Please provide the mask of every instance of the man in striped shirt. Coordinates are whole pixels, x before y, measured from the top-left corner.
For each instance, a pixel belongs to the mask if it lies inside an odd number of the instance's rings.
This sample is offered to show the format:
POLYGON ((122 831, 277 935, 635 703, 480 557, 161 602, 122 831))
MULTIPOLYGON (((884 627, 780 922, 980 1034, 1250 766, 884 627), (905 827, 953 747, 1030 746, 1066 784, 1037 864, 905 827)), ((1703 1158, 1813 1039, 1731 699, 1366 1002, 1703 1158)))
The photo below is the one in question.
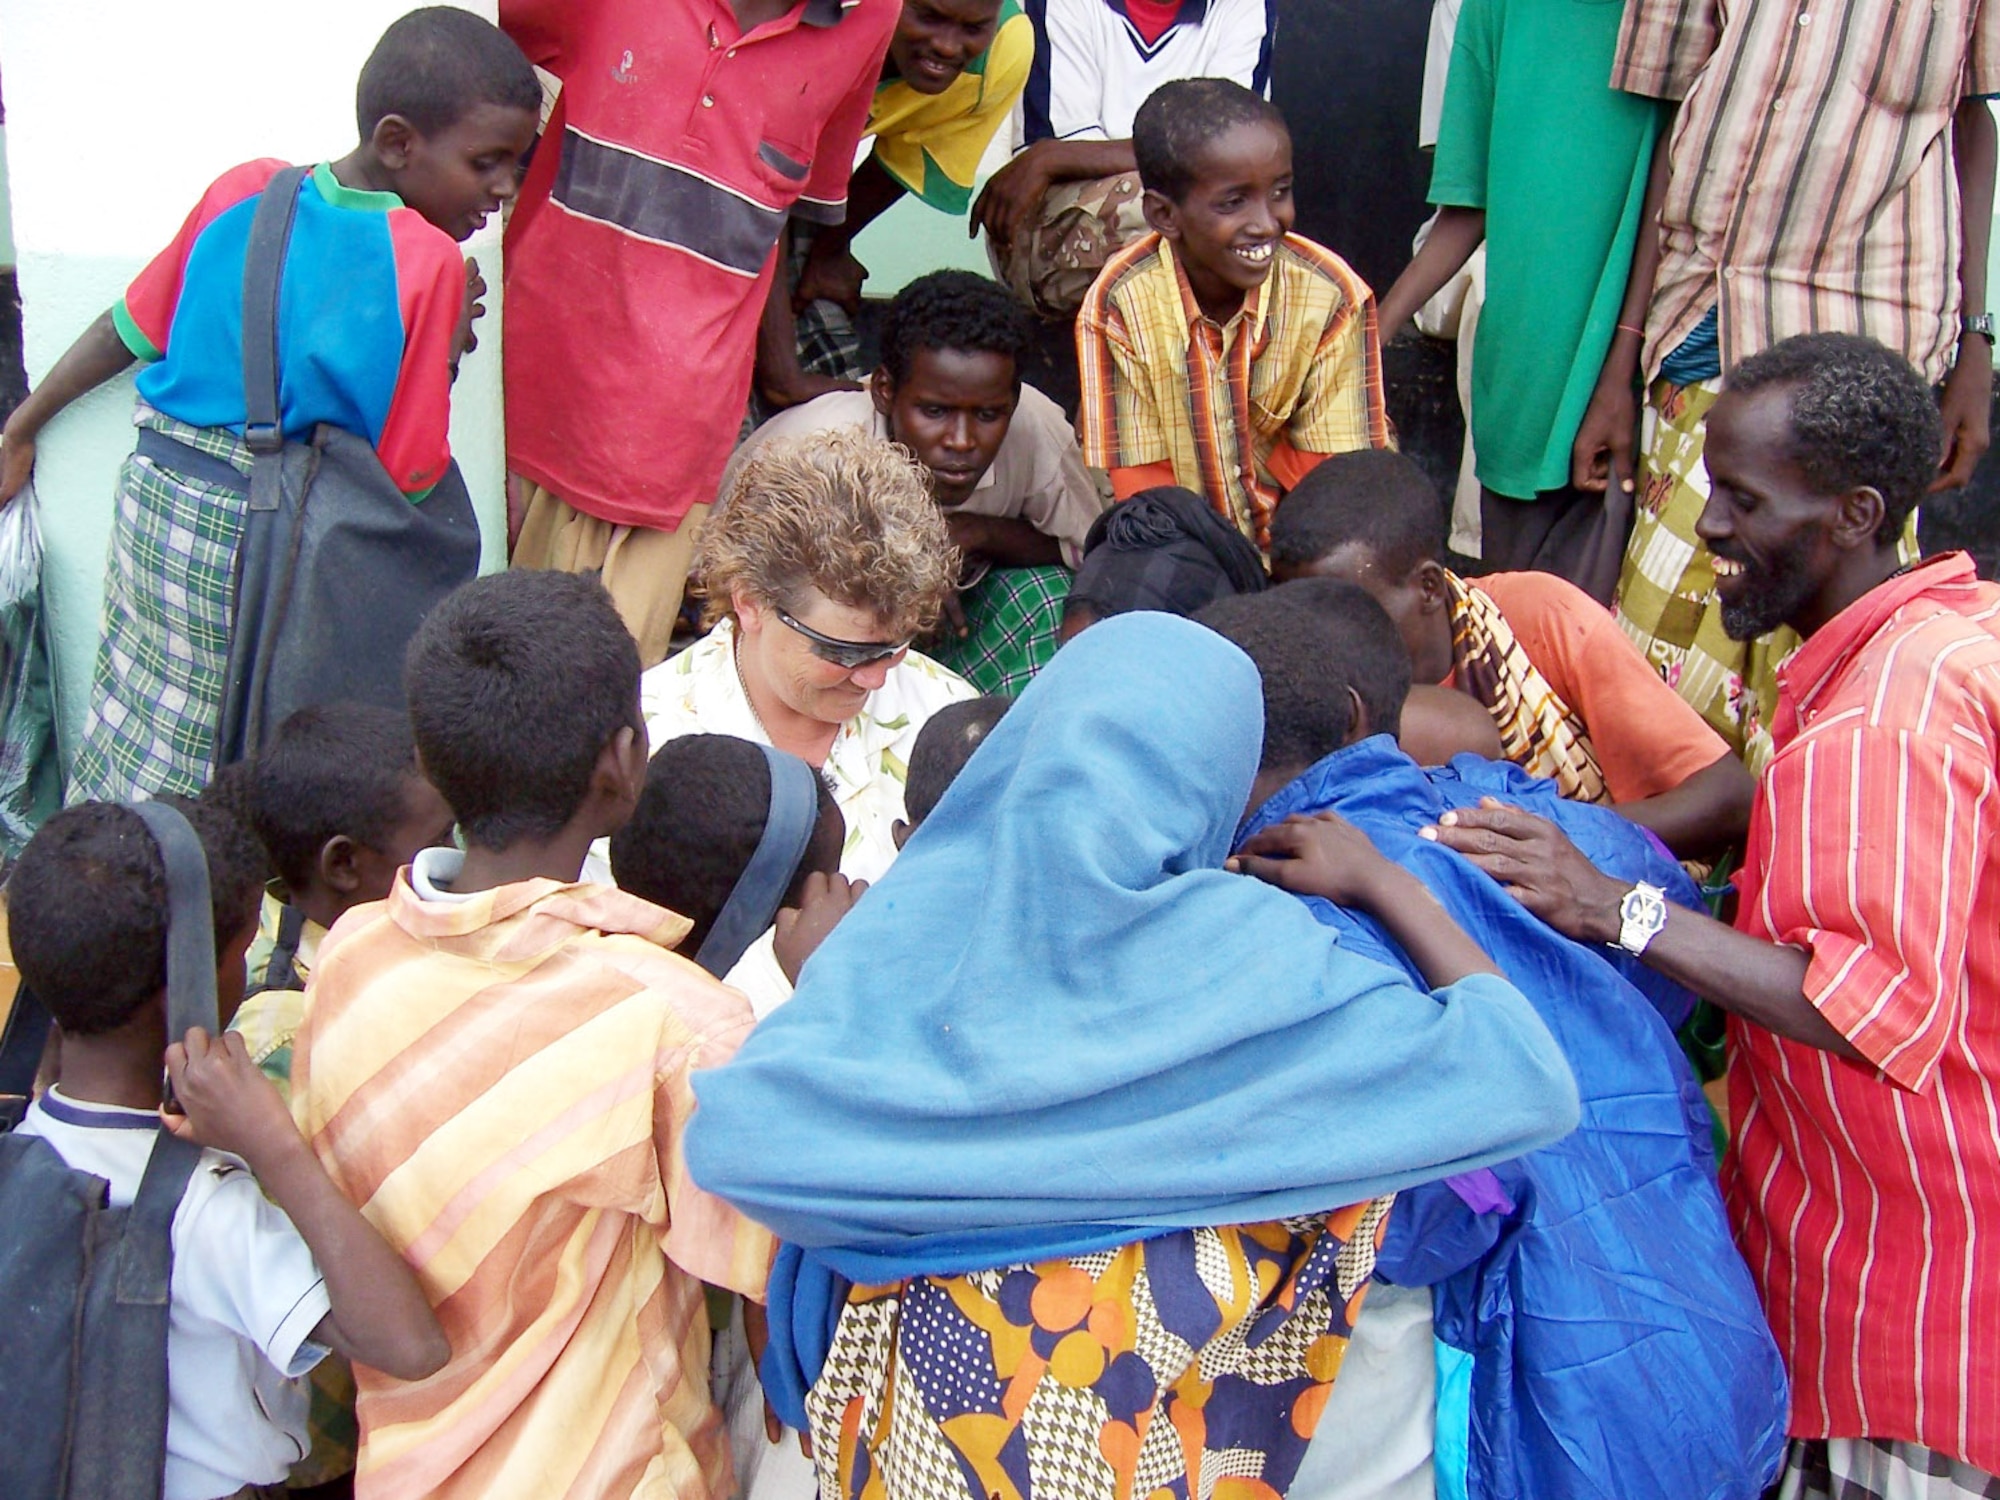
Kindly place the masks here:
POLYGON ((1781 1497, 2000 1496, 2000 1489, 2000 1100, 2000 587, 1979 582, 1963 553, 1900 567, 1897 538, 1935 470, 1941 423, 1927 383, 1896 354, 1850 334, 1788 339, 1737 366, 1708 418, 1710 492, 1699 533, 1715 557, 1722 617, 1738 640, 1789 624, 1805 642, 1780 673, 1773 756, 1759 783, 1734 931, 1597 872, 1550 824, 1496 805, 1448 816, 1433 836, 1467 855, 1568 936, 1620 945, 1731 1012, 1733 1141, 1723 1172, 1732 1218, 1793 1380, 1790 1448, 1781 1497))
POLYGON ((1935 488, 1963 486, 1988 443, 1994 331, 1985 288, 1995 175, 1995 123, 1984 98, 2000 93, 2000 6, 1984 0, 1731 0, 1626 0, 1610 86, 1677 107, 1672 129, 1662 129, 1623 309, 1571 456, 1578 488, 1636 487, 1634 524, 1617 592, 1620 622, 1674 687, 1758 770, 1769 755, 1775 668, 1798 643, 1791 630, 1735 642, 1723 627, 1709 552, 1695 532, 1709 480, 1702 462, 1703 422, 1725 369, 1790 335, 1833 330, 1863 333, 1903 355, 1939 390, 1945 418, 1935 488), (1641 451, 1634 474, 1634 380, 1646 381, 1641 451))

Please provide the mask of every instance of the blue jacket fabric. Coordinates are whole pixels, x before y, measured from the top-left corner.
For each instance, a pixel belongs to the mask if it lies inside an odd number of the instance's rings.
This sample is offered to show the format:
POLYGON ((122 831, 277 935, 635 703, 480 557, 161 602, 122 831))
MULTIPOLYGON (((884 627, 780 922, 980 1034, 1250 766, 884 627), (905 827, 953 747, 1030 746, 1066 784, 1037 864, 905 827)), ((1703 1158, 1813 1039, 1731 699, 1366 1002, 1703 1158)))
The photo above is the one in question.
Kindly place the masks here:
MULTIPOLYGON (((1334 811, 1363 829, 1390 858, 1414 872, 1537 1007, 1567 1055, 1584 1101, 1581 1127, 1563 1140, 1490 1169, 1501 1189, 1480 1213, 1446 1183, 1400 1194, 1377 1271, 1392 1283, 1433 1286, 1435 1333, 1441 1344, 1470 1356, 1469 1411, 1440 1396, 1438 1451, 1465 1450, 1468 1500, 1756 1500, 1775 1473, 1784 1449, 1788 1395, 1784 1372, 1747 1269, 1733 1243, 1714 1178, 1707 1117, 1697 1084, 1672 1034, 1693 998, 1622 954, 1561 938, 1464 858, 1418 836, 1418 829, 1490 795, 1553 820, 1604 871, 1661 885, 1680 905, 1698 906, 1696 889, 1652 837, 1608 809, 1568 801, 1513 766, 1462 755, 1447 768, 1426 772, 1380 735, 1326 757, 1252 814, 1241 837, 1298 813, 1334 811)), ((1313 912, 1359 952, 1407 966, 1408 960, 1371 918, 1309 898, 1313 912)))

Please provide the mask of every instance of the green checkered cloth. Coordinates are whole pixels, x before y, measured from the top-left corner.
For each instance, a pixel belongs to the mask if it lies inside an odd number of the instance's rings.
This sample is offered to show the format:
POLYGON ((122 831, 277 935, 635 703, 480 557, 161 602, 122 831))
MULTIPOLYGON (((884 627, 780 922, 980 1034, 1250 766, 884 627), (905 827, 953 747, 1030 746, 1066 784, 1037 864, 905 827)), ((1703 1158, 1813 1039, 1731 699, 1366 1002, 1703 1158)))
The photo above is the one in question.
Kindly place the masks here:
POLYGON ((985 695, 1018 695, 1054 653, 1064 605, 1074 576, 1060 565, 1016 568, 993 568, 979 582, 959 595, 969 630, 961 639, 943 628, 923 649, 932 659, 968 680, 985 695))
MULTIPOLYGON (((237 559, 247 497, 168 473, 134 454, 120 472, 98 651, 81 747, 72 771, 67 799, 125 801, 164 794, 197 795, 210 779, 228 655, 237 559)), ((134 421, 249 472, 252 458, 238 437, 224 429, 192 427, 140 405, 134 421)))

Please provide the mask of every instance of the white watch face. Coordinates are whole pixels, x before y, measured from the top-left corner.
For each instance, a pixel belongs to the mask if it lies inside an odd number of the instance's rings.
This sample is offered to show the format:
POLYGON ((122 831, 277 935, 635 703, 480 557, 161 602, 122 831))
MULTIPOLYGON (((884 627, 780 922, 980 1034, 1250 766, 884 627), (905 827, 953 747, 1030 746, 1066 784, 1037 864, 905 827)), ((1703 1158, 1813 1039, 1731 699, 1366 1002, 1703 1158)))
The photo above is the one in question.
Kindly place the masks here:
POLYGON ((1621 930, 1619 939, 1620 945, 1635 953, 1642 951, 1646 945, 1665 925, 1667 913, 1663 889, 1642 883, 1626 893, 1620 904, 1621 930))

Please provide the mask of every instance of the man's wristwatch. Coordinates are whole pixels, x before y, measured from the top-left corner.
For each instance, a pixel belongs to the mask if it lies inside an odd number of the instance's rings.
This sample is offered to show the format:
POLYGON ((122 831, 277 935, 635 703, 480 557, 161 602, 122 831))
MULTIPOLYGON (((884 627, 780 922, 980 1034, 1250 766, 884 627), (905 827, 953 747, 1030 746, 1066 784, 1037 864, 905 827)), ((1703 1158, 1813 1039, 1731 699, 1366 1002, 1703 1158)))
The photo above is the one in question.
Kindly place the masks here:
POLYGON ((1961 318, 1962 333, 1975 334, 1985 339, 1990 348, 1996 341, 1996 322, 1994 314, 1988 312, 1975 315, 1966 315, 1961 318))
POLYGON ((1619 906, 1621 927, 1617 942, 1620 947, 1634 955, 1642 955, 1653 939, 1666 926, 1668 911, 1663 888, 1640 881, 1623 896, 1619 906))

